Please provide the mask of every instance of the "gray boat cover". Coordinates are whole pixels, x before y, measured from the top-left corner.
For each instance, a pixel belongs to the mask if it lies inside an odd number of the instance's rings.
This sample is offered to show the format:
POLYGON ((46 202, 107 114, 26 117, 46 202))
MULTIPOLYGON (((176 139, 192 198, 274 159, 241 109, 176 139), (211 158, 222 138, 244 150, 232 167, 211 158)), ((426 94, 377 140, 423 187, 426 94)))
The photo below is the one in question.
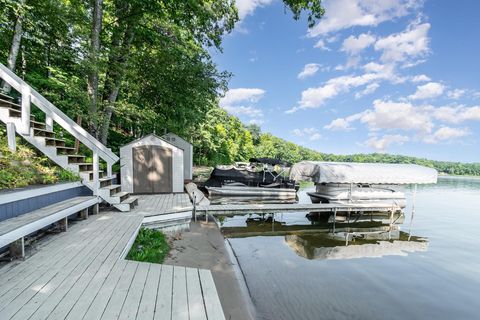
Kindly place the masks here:
POLYGON ((392 185, 407 184, 427 184, 436 183, 438 174, 435 169, 413 164, 395 164, 373 163, 350 163, 328 162, 304 161, 294 164, 290 171, 290 179, 297 181, 312 181, 316 183, 351 183, 374 184, 388 184, 392 185))

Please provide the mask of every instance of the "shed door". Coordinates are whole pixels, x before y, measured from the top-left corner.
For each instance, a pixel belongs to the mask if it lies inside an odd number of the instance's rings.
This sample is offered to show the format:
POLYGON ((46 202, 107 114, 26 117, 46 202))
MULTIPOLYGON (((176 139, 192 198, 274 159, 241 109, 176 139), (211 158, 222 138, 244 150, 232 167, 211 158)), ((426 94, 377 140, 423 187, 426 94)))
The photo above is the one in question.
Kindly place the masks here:
POLYGON ((171 149, 158 146, 142 146, 133 148, 133 167, 134 193, 169 193, 173 191, 172 180, 172 153, 171 149))

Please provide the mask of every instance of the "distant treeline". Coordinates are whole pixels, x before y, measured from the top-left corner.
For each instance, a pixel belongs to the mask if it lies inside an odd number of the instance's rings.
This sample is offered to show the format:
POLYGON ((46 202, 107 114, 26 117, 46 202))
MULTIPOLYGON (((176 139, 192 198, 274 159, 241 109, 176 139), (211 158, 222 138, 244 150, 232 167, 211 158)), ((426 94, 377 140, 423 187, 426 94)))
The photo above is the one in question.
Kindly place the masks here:
POLYGON ((200 126, 192 138, 195 149, 194 163, 201 165, 231 164, 236 161, 246 161, 251 157, 268 157, 279 158, 294 163, 304 160, 350 162, 375 162, 390 163, 417 164, 437 169, 441 173, 453 175, 480 175, 480 163, 468 163, 437 161, 407 156, 378 153, 366 154, 338 155, 319 152, 300 146, 277 137, 269 133, 262 133, 257 125, 243 125, 239 119, 228 114, 220 108, 214 108, 208 112, 206 119, 200 126))

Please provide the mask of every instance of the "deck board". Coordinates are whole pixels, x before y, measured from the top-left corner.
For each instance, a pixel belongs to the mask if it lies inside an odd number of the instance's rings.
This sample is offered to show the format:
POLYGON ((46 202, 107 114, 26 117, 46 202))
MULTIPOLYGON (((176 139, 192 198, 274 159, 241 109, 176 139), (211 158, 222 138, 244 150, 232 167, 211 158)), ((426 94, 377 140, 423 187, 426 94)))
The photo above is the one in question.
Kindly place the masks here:
POLYGON ((140 303, 137 314, 136 319, 143 320, 151 320, 154 318, 155 310, 155 306, 157 299, 158 288, 161 272, 161 265, 155 264, 151 264, 148 273, 145 283, 144 291, 140 303))
POLYGON ((187 293, 186 272, 185 267, 174 266, 173 273, 173 283, 172 306, 172 318, 183 320, 183 319, 188 320, 189 318, 188 306, 187 293))
POLYGON ((139 206, 131 211, 134 213, 141 214, 145 216, 160 215, 179 212, 192 211, 194 206, 190 202, 188 194, 184 193, 177 194, 167 194, 145 195, 139 195, 139 206))
MULTIPOLYGON (((109 212, 91 216, 86 220, 73 223, 67 231, 47 238, 45 242, 40 241, 36 252, 24 261, 16 261, 0 268, 0 319, 97 319, 217 319, 219 315, 224 316, 210 271, 189 268, 129 261, 123 259, 122 253, 143 220, 143 215, 137 212, 127 213, 109 212)), ((146 196, 140 203, 140 209, 150 213, 167 212, 173 208, 177 210, 188 210, 189 202, 181 195, 146 196)))

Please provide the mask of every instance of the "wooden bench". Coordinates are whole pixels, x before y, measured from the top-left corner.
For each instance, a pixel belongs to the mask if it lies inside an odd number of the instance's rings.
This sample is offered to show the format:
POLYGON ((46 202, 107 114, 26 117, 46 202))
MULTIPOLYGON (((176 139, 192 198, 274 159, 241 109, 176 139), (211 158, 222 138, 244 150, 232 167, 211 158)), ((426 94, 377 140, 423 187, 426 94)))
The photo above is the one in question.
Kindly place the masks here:
POLYGON ((88 216, 88 208, 93 207, 95 213, 98 212, 98 198, 95 196, 79 196, 27 213, 0 222, 0 248, 10 245, 10 255, 14 257, 19 257, 23 258, 25 254, 25 244, 24 237, 50 225, 58 221, 64 231, 66 231, 68 226, 68 217, 79 212, 81 218, 86 219, 88 216))

